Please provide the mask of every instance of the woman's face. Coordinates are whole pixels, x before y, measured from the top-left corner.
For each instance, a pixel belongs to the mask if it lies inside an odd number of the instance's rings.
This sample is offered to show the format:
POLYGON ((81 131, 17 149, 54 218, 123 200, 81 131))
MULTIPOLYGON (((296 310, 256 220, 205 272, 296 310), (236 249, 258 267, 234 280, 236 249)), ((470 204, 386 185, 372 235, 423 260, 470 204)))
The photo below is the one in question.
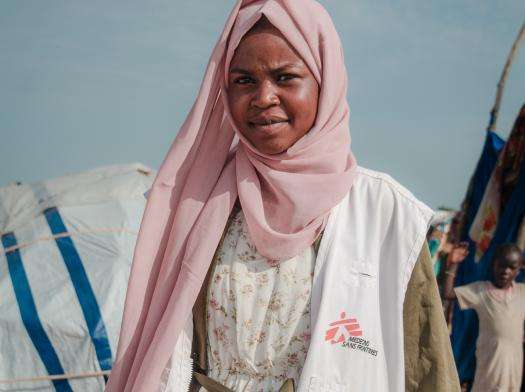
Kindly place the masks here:
POLYGON ((263 28, 256 28, 245 35, 236 49, 230 65, 227 96, 232 116, 239 130, 253 145, 259 151, 266 154, 277 154, 285 151, 310 130, 314 124, 317 112, 319 89, 317 82, 307 66, 278 30, 266 23, 263 28))

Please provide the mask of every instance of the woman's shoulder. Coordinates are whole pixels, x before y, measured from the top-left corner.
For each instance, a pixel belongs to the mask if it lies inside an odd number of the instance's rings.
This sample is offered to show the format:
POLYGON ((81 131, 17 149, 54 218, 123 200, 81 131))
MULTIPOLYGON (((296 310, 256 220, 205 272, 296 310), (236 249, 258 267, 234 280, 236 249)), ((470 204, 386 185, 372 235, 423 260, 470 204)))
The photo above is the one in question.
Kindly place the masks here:
POLYGON ((397 205, 404 205, 416 210, 427 220, 431 218, 433 214, 433 210, 424 203, 418 199, 405 187, 388 174, 358 166, 355 170, 356 177, 352 187, 355 192, 366 195, 371 198, 374 198, 375 203, 380 203, 384 206, 393 208, 397 205))

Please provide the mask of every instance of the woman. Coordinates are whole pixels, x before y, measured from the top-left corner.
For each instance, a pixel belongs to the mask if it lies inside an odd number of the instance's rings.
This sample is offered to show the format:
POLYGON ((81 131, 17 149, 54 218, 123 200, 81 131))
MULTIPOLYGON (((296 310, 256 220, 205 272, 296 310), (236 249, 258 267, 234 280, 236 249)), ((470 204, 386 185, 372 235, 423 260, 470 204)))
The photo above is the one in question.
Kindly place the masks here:
POLYGON ((405 374, 412 387, 427 383, 435 390, 454 390, 457 380, 430 265, 426 264, 412 272, 419 255, 429 262, 424 240, 431 211, 389 177, 357 167, 350 149, 346 95, 347 83, 341 44, 328 13, 313 0, 238 1, 212 54, 197 100, 163 163, 151 190, 134 256, 116 362, 107 391, 186 391, 191 380, 190 353, 197 353, 195 379, 211 391, 270 391, 294 385, 298 391, 362 391, 405 390, 405 374), (411 274, 415 293, 404 311, 434 320, 430 337, 427 323, 416 322, 403 329, 403 299, 411 274), (404 355, 404 345, 413 348, 411 357, 404 355), (426 357, 420 359, 416 348, 422 347, 426 357), (407 340, 402 337, 411 328, 415 330, 407 340), (430 296, 420 293, 430 286, 430 296), (434 349, 425 350, 426 341, 434 349), (418 311, 424 301, 427 309, 418 311))

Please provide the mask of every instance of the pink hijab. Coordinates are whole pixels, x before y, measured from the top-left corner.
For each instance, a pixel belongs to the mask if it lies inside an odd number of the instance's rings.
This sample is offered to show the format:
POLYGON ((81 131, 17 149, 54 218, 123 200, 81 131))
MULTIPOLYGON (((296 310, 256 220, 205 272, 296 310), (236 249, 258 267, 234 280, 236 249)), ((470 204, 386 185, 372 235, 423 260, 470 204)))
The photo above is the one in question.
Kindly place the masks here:
POLYGON ((270 259, 286 259, 294 256, 312 244, 324 227, 331 209, 349 192, 354 176, 355 160, 350 152, 349 111, 346 99, 347 77, 340 40, 329 16, 322 6, 312 0, 238 0, 210 59, 197 99, 163 162, 150 192, 137 242, 129 281, 116 361, 106 391, 158 391, 161 374, 171 355, 180 332, 188 319, 235 201, 239 198, 251 236, 259 252, 270 259), (285 37, 307 64, 320 86, 320 96, 315 124, 309 132, 285 152, 277 155, 261 154, 238 132, 230 116, 226 98, 227 78, 230 61, 241 38, 263 14, 285 37))

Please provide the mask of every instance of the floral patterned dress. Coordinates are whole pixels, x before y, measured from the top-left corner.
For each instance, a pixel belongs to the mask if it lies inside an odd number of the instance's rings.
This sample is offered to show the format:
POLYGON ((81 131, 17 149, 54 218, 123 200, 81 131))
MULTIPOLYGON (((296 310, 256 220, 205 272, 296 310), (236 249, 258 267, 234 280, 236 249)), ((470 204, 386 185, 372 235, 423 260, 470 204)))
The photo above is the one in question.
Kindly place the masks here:
POLYGON ((208 376, 235 391, 278 391, 286 379, 292 378, 297 384, 308 350, 310 338, 310 304, 312 280, 316 253, 313 245, 294 258, 279 262, 267 259, 259 254, 250 239, 243 213, 240 209, 233 217, 216 255, 208 287, 206 310, 208 342, 208 376))

